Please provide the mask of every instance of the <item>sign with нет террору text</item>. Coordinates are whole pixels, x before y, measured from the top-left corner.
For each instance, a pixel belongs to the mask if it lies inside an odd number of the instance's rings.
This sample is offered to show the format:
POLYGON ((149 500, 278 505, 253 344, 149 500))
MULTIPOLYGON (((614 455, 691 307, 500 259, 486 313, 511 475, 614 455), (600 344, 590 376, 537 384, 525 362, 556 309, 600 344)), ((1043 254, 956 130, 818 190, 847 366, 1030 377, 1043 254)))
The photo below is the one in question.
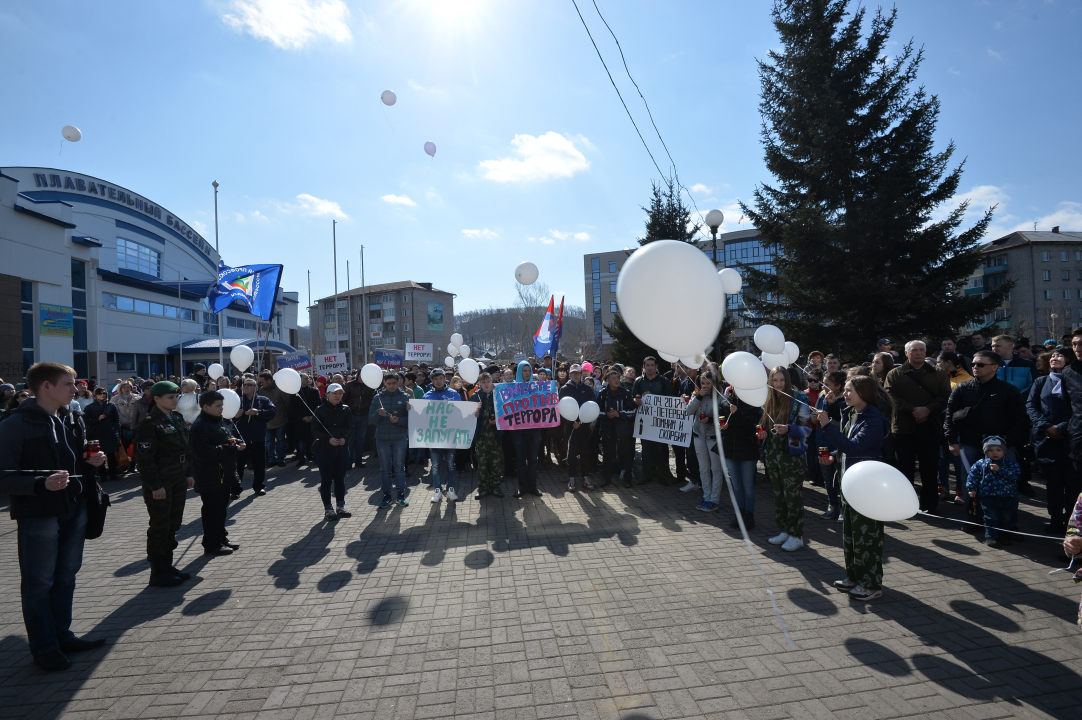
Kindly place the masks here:
POLYGON ((653 394, 646 394, 641 397, 642 403, 639 407, 634 420, 633 438, 686 447, 691 444, 694 418, 686 413, 686 401, 680 396, 670 397, 653 394))
POLYGON ((494 401, 498 430, 517 430, 560 426, 558 386, 555 381, 534 381, 530 382, 500 383, 496 385, 494 401))
POLYGON ((329 375, 335 372, 344 372, 348 369, 344 354, 338 354, 320 355, 315 358, 315 371, 319 374, 329 375))
POLYGON ((467 449, 471 447, 476 426, 477 419, 474 414, 480 406, 477 402, 462 401, 416 400, 409 401, 408 421, 409 448, 467 449))

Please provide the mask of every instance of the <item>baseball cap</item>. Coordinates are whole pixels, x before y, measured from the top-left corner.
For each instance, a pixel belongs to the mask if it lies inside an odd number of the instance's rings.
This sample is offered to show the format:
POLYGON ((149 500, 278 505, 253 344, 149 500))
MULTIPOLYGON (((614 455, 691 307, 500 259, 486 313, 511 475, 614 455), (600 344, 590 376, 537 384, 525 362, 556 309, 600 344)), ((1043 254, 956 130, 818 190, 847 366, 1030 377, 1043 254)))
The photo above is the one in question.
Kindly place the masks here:
POLYGON ((890 344, 891 344, 891 342, 889 338, 882 338, 877 341, 877 345, 890 344))
POLYGON ((342 385, 338 383, 333 383, 328 385, 326 389, 326 393, 331 393, 336 392, 343 391, 342 385))
POLYGON ((581 374, 582 370, 581 365, 577 364, 572 364, 569 370, 569 373, 580 372, 581 374))
POLYGON ((445 372, 442 368, 436 367, 430 371, 430 377, 435 377, 433 376, 440 375, 445 376, 445 372))

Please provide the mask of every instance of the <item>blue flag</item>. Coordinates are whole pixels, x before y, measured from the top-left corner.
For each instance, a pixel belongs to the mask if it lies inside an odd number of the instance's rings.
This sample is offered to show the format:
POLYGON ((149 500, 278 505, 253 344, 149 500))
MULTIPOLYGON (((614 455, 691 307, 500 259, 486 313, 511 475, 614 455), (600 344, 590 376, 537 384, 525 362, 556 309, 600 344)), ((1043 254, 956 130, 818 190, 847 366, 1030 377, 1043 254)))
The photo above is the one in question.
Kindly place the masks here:
POLYGON ((217 282, 208 288, 207 295, 211 309, 214 313, 219 313, 235 301, 244 305, 250 313, 268 322, 273 315, 283 267, 279 264, 271 265, 252 265, 233 267, 226 266, 220 261, 217 282))
POLYGON ((543 357, 545 353, 549 351, 553 341, 554 329, 554 298, 550 297, 550 301, 539 328, 533 337, 534 355, 539 358, 543 357))

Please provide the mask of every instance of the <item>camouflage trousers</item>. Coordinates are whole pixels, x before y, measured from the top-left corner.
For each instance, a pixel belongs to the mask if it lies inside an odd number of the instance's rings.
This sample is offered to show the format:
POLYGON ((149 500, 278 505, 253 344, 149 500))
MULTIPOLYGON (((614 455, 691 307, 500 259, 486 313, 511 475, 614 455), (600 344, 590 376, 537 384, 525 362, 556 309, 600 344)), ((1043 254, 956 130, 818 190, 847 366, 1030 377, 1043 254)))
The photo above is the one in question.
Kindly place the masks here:
POLYGON ((881 590, 883 573, 882 562, 884 543, 884 522, 873 520, 856 512, 845 500, 843 494, 842 499, 842 539, 847 579, 857 583, 870 590, 881 590))
POLYGON ((502 469, 500 449, 500 445, 496 440, 494 432, 482 431, 476 438, 475 444, 478 466, 478 490, 488 492, 497 490, 502 480, 502 469))
POLYGON ((147 534, 147 557, 150 562, 167 562, 171 564, 173 552, 178 545, 175 536, 182 524, 187 490, 187 482, 184 478, 164 482, 167 497, 159 501, 152 498, 153 489, 144 484, 142 490, 149 516, 149 524, 147 534))

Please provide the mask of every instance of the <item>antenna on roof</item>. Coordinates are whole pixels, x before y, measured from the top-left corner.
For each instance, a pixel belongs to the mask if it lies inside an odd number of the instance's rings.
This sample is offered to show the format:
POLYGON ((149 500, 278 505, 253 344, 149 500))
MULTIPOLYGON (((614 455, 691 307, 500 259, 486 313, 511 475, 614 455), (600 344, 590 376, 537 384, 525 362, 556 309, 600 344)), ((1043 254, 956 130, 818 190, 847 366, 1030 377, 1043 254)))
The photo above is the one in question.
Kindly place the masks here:
POLYGON ((1037 227, 1037 223, 1035 222, 1033 223, 1034 227, 1034 232, 1036 232, 1037 227))

